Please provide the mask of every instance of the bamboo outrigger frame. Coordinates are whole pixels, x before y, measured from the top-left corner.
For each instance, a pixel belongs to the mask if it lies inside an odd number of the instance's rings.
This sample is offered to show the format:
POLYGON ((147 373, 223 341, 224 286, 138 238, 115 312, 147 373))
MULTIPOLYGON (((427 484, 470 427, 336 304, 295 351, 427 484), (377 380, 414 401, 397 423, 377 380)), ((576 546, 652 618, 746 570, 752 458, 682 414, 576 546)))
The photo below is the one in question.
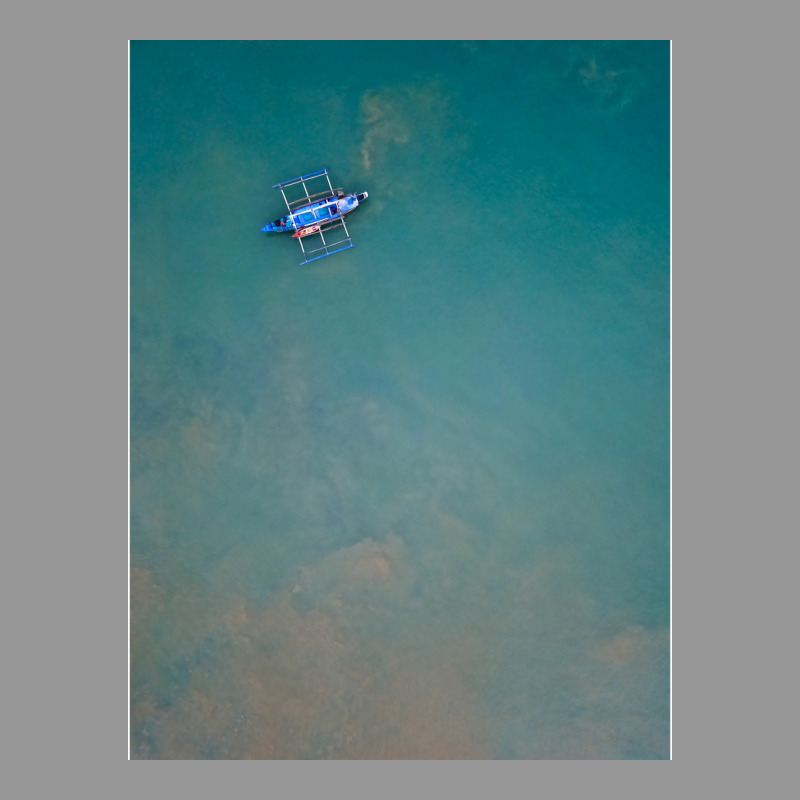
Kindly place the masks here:
MULTIPOLYGON (((328 167, 293 179, 276 184, 272 187, 280 190, 289 213, 288 217, 296 230, 301 231, 304 226, 300 219, 300 211, 327 198, 333 201, 346 197, 342 188, 334 189, 330 180, 328 167), (313 194, 309 192, 306 182, 323 177, 327 180, 328 189, 313 194), (295 200, 289 200, 285 190, 295 186, 301 186, 304 195, 295 200)), ((313 224, 319 225, 319 230, 309 236, 320 235, 321 246, 306 250, 301 237, 297 237, 303 254, 302 265, 336 253, 354 246, 344 219, 344 212, 336 211, 339 216, 328 221, 316 219, 313 224), (345 238, 334 241, 326 241, 325 235, 341 227, 344 231, 345 238)), ((366 199, 366 192, 362 196, 366 199)))

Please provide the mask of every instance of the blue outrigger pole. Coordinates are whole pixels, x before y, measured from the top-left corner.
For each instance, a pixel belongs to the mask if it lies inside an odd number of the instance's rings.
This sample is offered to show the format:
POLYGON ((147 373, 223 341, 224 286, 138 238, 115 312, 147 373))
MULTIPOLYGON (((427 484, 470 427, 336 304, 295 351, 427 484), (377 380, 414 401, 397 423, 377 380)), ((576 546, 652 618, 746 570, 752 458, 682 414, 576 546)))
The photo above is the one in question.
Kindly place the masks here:
POLYGON ((344 216, 353 210, 368 197, 368 192, 345 194, 342 189, 333 189, 328 173, 330 171, 327 168, 275 184, 273 188, 279 188, 289 213, 265 226, 261 229, 266 232, 278 232, 293 231, 293 238, 298 238, 304 258, 302 265, 354 246, 344 220, 344 216), (309 193, 306 182, 323 177, 327 180, 328 189, 314 194, 309 193), (306 251, 302 239, 312 235, 319 235, 322 242, 322 246, 306 251), (345 239, 327 242, 324 235, 340 227, 344 229, 345 239), (289 201, 285 189, 300 185, 304 194, 297 199, 289 201))

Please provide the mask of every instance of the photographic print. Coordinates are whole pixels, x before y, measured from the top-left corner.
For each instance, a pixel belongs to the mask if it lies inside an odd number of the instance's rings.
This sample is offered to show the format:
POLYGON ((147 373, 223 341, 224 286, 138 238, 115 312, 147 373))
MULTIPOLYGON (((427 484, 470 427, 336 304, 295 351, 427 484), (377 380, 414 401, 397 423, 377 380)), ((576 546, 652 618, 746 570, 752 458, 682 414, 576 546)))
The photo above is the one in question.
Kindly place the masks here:
POLYGON ((325 41, 131 41, 129 47, 130 759, 433 760, 670 759, 670 43, 661 41, 325 41))

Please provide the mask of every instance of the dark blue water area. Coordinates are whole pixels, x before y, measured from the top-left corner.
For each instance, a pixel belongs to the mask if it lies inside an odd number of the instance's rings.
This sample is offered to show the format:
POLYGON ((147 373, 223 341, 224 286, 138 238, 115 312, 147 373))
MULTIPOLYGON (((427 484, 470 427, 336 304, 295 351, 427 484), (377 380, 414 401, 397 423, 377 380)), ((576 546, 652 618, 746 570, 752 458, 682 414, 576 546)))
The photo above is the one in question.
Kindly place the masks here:
POLYGON ((139 758, 666 758, 669 754, 669 332, 669 45, 659 42, 323 42, 133 42, 131 46, 131 750, 139 758), (347 220, 355 248, 300 268, 298 242, 259 229, 282 212, 274 182, 328 166, 335 185, 370 196, 347 220))

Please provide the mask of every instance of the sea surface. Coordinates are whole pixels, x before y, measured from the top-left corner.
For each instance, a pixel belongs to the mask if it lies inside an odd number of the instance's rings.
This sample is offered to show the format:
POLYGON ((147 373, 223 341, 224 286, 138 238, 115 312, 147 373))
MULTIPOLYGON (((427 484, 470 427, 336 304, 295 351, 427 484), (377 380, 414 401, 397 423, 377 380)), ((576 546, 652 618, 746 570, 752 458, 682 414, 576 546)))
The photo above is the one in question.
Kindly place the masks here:
POLYGON ((670 753, 670 54, 667 42, 135 42, 130 47, 130 754, 134 759, 666 759, 670 753), (328 166, 334 186, 370 195, 347 220, 356 247, 301 267, 298 241, 259 229, 286 209, 274 183, 328 166))

